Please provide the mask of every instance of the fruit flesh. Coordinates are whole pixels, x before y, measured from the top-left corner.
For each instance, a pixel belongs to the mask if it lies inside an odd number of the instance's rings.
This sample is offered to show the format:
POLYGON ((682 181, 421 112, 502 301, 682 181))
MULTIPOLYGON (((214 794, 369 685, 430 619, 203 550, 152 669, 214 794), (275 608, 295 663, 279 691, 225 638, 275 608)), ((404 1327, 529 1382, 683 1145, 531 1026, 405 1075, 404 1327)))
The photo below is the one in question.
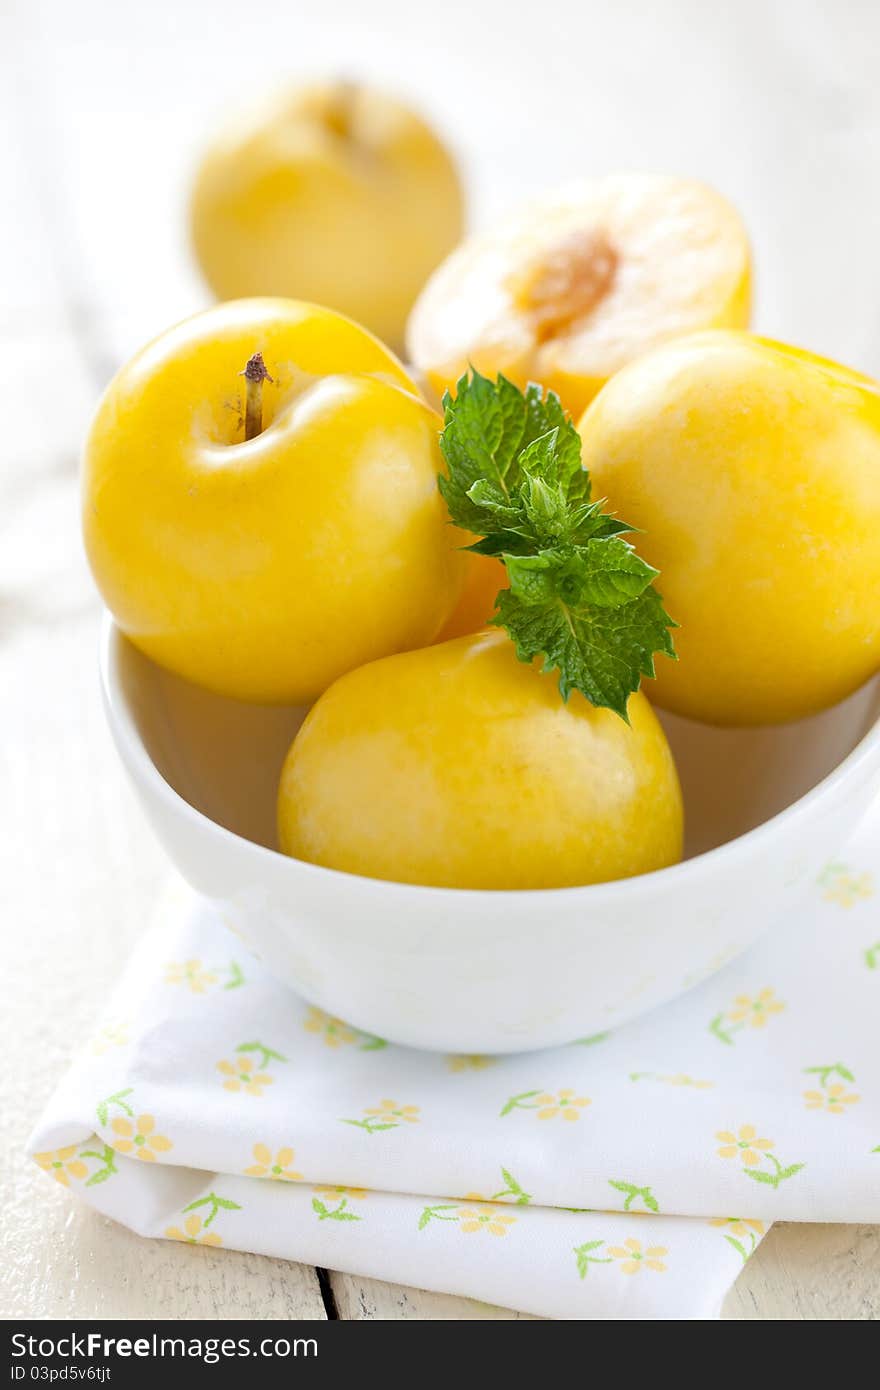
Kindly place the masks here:
POLYGON ((812 714, 849 695, 880 667, 880 389, 874 381, 812 354, 743 333, 717 332, 682 338, 633 364, 608 384, 579 423, 585 466, 590 470, 595 494, 607 497, 612 508, 641 530, 639 552, 662 572, 658 582, 667 608, 681 625, 675 635, 678 663, 658 662, 654 701, 680 714, 717 725, 776 723, 812 714))
POLYGON ((350 666, 432 640, 458 600, 463 564, 435 481, 442 464, 437 439, 439 423, 389 350, 357 325, 327 310, 284 300, 250 300, 221 305, 174 328, 143 350, 114 378, 100 405, 85 446, 83 520, 87 552, 101 593, 124 633, 151 658, 197 684, 240 699, 289 703, 310 701, 350 666), (262 432, 245 442, 242 368, 258 348, 273 379, 263 385, 262 432))
POLYGON ((718 192, 694 180, 628 173, 577 185, 532 206, 493 232, 466 241, 436 270, 416 303, 407 329, 409 355, 438 392, 454 384, 470 363, 489 376, 501 371, 522 387, 531 379, 557 392, 572 415, 578 415, 610 376, 636 357, 675 335, 709 327, 746 327, 749 319, 751 278, 749 244, 737 213, 718 192))
POLYGON ((287 757, 280 782, 278 806, 279 842, 283 852, 321 865, 380 879, 460 888, 519 889, 562 887, 627 877, 678 862, 682 846, 682 802, 676 770, 663 731, 643 694, 629 699, 630 727, 609 710, 596 710, 577 691, 563 704, 554 678, 518 661, 506 633, 490 631, 391 658, 351 672, 330 688, 310 712, 287 757))
POLYGON ((402 103, 369 87, 339 82, 312 84, 279 94, 231 123, 208 150, 197 174, 191 205, 191 229, 196 254, 208 282, 220 300, 255 295, 286 295, 325 304, 358 320, 394 346, 401 344, 406 317, 427 275, 459 239, 464 215, 458 175, 447 151, 426 124, 402 103))

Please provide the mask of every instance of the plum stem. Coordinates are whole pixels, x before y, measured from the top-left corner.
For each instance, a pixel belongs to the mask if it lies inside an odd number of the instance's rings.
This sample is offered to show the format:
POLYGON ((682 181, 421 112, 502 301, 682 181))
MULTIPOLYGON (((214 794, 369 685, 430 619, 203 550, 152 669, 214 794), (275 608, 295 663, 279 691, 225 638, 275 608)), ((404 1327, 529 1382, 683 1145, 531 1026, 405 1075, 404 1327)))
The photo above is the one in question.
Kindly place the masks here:
POLYGON ((337 80, 333 88, 327 119, 330 127, 341 139, 348 139, 351 135, 359 89, 358 83, 350 78, 342 77, 337 80))
POLYGON ((258 350, 250 358, 241 375, 245 377, 246 383, 245 440, 251 440, 262 432, 262 394, 264 381, 274 382, 266 367, 262 353, 258 350))

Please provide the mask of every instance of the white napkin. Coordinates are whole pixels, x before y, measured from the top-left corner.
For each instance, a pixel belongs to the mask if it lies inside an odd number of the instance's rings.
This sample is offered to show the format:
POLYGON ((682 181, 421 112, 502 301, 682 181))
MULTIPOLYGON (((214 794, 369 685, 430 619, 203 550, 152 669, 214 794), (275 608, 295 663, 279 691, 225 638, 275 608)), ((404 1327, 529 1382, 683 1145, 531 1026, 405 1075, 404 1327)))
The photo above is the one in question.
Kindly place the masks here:
POLYGON ((46 1174, 140 1234, 242 1249, 476 1298, 558 1318, 704 1318, 717 1316, 725 1292, 773 1219, 866 1222, 880 1220, 880 928, 872 880, 880 827, 878 807, 840 859, 825 868, 800 916, 677 1002, 624 1028, 561 1048, 499 1059, 435 1055, 394 1047, 313 1009, 272 979, 206 903, 176 910, 145 937, 92 1040, 55 1093, 28 1147, 46 1174))

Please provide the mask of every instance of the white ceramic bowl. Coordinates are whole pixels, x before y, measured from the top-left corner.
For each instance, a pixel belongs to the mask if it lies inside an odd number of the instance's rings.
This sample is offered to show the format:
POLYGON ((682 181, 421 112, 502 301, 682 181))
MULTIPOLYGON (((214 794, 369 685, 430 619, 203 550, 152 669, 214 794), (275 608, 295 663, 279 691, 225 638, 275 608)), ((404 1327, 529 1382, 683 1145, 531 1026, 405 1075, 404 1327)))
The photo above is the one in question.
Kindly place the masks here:
POLYGON ((310 1001, 372 1034, 417 1047, 467 1053, 497 1053, 556 1045, 614 1027, 686 990, 742 951, 778 919, 797 909, 797 895, 840 846, 880 786, 880 681, 818 717, 779 728, 723 731, 662 716, 682 777, 688 822, 687 859, 677 866, 626 881, 580 888, 519 892, 464 891, 387 883, 336 872, 285 857, 274 849, 275 790, 281 763, 304 711, 250 706, 213 696, 161 670, 132 647, 107 618, 103 634, 101 671, 106 706, 115 741, 161 843, 190 884, 217 904, 225 920, 274 973, 310 1001))

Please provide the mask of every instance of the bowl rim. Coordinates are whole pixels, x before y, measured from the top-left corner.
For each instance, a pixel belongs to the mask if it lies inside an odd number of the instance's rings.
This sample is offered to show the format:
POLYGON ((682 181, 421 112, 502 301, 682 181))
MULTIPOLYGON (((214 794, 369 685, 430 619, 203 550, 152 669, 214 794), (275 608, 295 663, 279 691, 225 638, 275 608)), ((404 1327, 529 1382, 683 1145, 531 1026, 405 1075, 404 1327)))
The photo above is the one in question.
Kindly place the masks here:
MULTIPOLYGON (((880 713, 848 755, 807 792, 767 820, 731 840, 678 863, 632 877, 595 884, 539 889, 479 889, 413 884, 364 876, 309 863, 252 841, 223 826, 192 805, 166 780, 148 753, 119 679, 119 659, 123 642, 129 641, 105 608, 102 618, 99 659, 100 681, 107 719, 119 746, 121 757, 136 780, 142 780, 170 810, 190 821, 200 832, 214 834, 269 860, 276 873, 284 863, 291 865, 291 871, 328 882, 339 889, 356 885, 363 893, 395 896, 402 905, 406 900, 425 901, 427 896, 442 897, 459 906, 521 902, 533 907, 564 905, 580 899, 597 907, 607 900, 617 905, 646 891, 672 891, 685 881, 702 879, 722 863, 747 857, 762 839, 771 839, 775 830, 809 816, 815 805, 852 777, 874 757, 880 758, 880 713)), ((144 660, 151 660, 132 643, 144 660)))

